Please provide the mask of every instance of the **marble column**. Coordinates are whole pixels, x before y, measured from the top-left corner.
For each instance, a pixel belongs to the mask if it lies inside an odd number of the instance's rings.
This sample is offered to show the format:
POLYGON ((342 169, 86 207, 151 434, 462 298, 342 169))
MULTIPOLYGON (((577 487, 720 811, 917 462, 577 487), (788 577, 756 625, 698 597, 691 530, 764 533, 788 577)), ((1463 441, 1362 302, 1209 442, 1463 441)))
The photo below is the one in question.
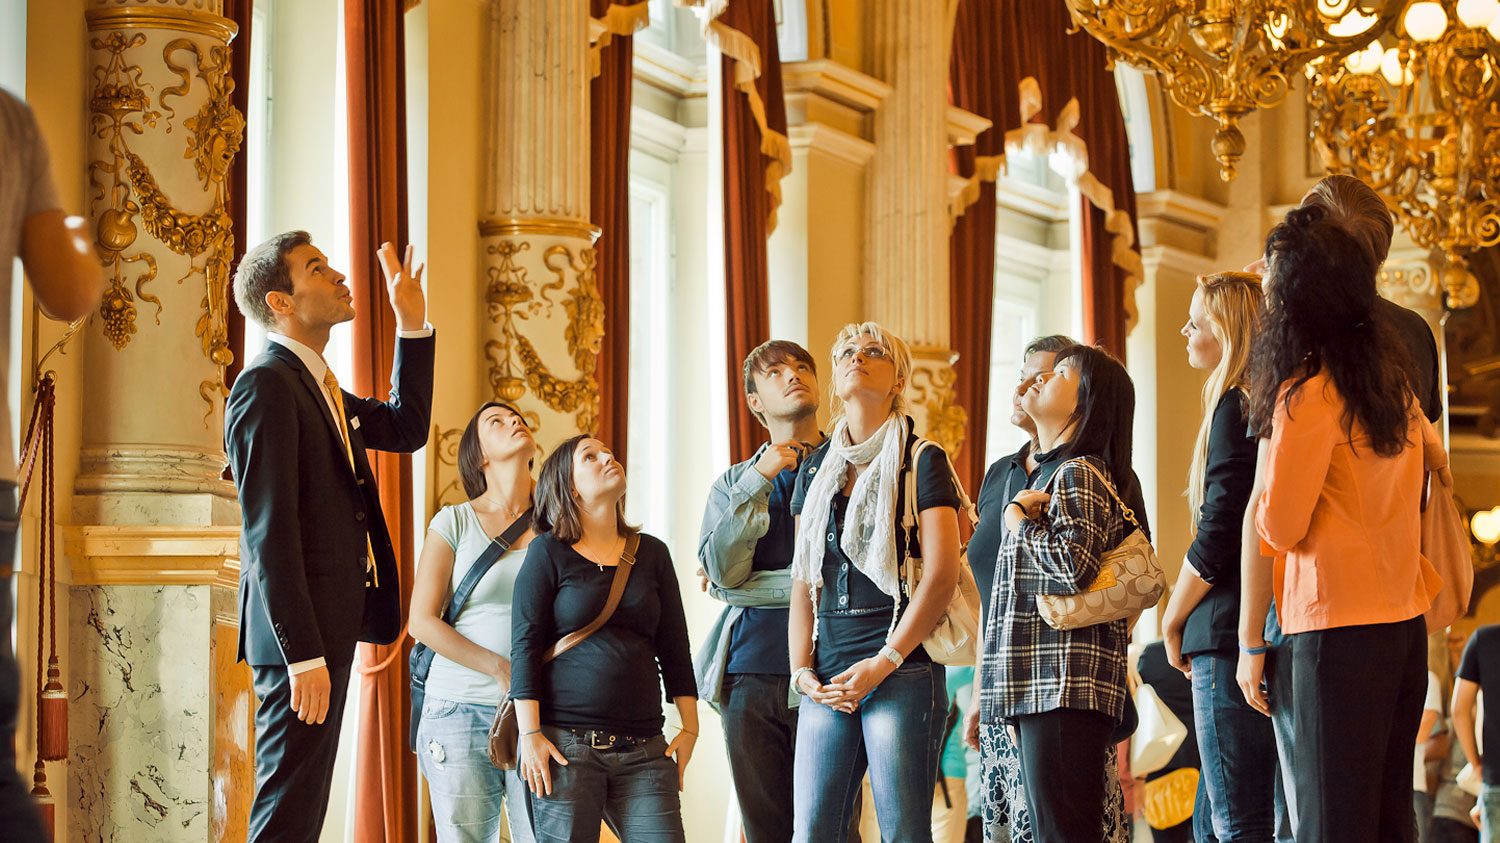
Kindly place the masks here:
POLYGON ((235 664, 238 509, 231 484, 222 479, 224 368, 232 359, 225 323, 232 248, 226 179, 243 136, 244 118, 230 103, 230 42, 237 28, 222 16, 222 0, 90 0, 86 14, 89 214, 110 289, 83 335, 82 449, 65 549, 74 579, 68 606, 71 756, 64 809, 70 838, 193 841, 242 838, 253 778, 248 755, 252 706, 247 669, 235 664))
POLYGON ((530 419, 544 451, 574 434, 597 430, 600 397, 594 369, 603 335, 603 307, 594 277, 596 227, 590 223, 589 54, 590 15, 587 0, 538 3, 533 0, 490 0, 485 61, 486 134, 480 229, 486 395, 516 403, 530 419))
POLYGON ((955 454, 962 445, 966 412, 953 401, 955 352, 950 347, 949 306, 949 234, 947 153, 948 79, 954 0, 874 0, 868 6, 871 74, 891 88, 874 113, 874 154, 867 168, 865 254, 864 262, 866 313, 907 341, 913 352, 913 370, 906 394, 919 430, 955 454))

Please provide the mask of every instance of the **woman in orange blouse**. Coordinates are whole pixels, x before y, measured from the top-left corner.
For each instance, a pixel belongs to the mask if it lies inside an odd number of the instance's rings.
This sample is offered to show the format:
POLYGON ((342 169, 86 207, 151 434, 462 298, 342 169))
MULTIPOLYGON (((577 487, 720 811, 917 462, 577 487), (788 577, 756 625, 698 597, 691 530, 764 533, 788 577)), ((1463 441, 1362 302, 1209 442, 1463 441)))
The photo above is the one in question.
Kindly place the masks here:
POLYGON ((1252 705, 1266 712, 1262 681, 1264 644, 1259 624, 1244 619, 1264 618, 1273 590, 1292 665, 1291 688, 1270 687, 1269 694, 1292 692, 1296 839, 1325 843, 1415 840, 1410 794, 1414 743, 1425 692, 1425 612, 1439 585, 1437 574, 1420 552, 1420 503, 1425 447, 1441 449, 1434 430, 1421 414, 1403 373, 1403 347, 1387 326, 1374 318, 1376 268, 1367 253, 1316 206, 1294 209, 1267 237, 1266 323, 1255 344, 1250 420, 1266 453, 1265 491, 1257 503, 1256 524, 1266 552, 1276 558, 1271 570, 1246 570, 1238 680, 1252 705))

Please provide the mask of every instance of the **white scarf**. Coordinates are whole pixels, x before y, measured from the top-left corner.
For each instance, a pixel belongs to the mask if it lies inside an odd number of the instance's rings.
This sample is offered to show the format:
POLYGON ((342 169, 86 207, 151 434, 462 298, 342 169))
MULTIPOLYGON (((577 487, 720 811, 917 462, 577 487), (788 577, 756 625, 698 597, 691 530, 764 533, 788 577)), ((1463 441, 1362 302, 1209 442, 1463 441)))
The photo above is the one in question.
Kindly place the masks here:
POLYGON ((868 464, 868 468, 854 482, 842 529, 839 546, 854 565, 884 593, 899 601, 900 588, 895 537, 897 484, 908 434, 907 419, 903 414, 892 414, 868 440, 857 445, 851 443, 846 420, 840 420, 830 436, 828 451, 804 497, 790 576, 809 585, 816 603, 817 590, 823 584, 822 565, 826 544, 825 536, 835 493, 843 487, 848 464, 868 464))

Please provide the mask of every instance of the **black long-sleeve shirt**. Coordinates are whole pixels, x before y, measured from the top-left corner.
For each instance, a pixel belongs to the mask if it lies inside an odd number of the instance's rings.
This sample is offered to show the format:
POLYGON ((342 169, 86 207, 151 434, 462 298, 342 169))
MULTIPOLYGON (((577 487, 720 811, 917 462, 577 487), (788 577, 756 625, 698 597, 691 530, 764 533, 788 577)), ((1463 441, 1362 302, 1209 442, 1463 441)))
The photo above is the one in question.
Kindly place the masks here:
POLYGON ((1212 588, 1190 614, 1183 631, 1182 651, 1186 654, 1236 649, 1239 614, 1240 555, 1243 519, 1253 485, 1257 444, 1245 431, 1249 404, 1242 390, 1234 389, 1221 396, 1212 416, 1207 450, 1203 504, 1197 514, 1195 539, 1187 551, 1188 562, 1212 588))
POLYGON ((600 568, 548 533, 533 539, 514 588, 511 697, 539 701, 542 724, 564 728, 602 729, 633 736, 659 735, 663 727, 660 689, 664 686, 666 699, 697 695, 683 606, 669 551, 660 540, 642 533, 634 566, 618 607, 607 622, 587 639, 544 666, 542 655, 563 636, 593 622, 606 603, 615 572, 613 567, 600 568))

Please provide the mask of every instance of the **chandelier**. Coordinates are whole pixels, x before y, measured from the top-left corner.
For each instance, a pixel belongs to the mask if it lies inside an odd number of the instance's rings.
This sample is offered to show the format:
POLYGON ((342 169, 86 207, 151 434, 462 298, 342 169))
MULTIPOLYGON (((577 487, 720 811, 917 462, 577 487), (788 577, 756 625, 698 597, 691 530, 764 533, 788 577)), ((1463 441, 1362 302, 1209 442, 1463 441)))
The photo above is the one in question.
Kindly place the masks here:
POLYGON ((1258 109, 1276 105, 1288 95, 1290 78, 1312 60, 1338 61, 1360 49, 1390 26, 1406 0, 1066 0, 1073 22, 1109 47, 1111 58, 1154 72, 1175 103, 1193 113, 1211 117, 1219 124, 1211 144, 1224 181, 1232 180, 1246 141, 1237 124, 1240 118, 1258 109))
POLYGON ((1480 288, 1464 259, 1476 249, 1500 243, 1500 123, 1496 97, 1500 77, 1500 0, 1422 0, 1411 3, 1383 46, 1378 40, 1341 62, 1327 60, 1309 65, 1309 101, 1314 113, 1311 137, 1329 171, 1350 173, 1370 183, 1398 213, 1415 242, 1426 249, 1441 251, 1447 260, 1441 278, 1448 308, 1469 307, 1476 302, 1480 288))

